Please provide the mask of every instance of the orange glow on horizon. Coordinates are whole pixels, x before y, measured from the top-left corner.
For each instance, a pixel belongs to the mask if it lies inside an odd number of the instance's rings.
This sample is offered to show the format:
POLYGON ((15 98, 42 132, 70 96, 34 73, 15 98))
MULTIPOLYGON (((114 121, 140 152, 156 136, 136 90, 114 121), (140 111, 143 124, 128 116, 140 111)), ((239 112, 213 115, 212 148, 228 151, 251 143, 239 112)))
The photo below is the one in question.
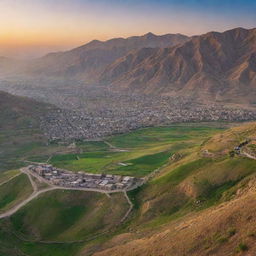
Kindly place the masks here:
POLYGON ((82 45, 94 39, 103 40, 119 37, 126 37, 145 34, 151 32, 159 35, 169 33, 179 33, 189 35, 201 34, 212 30, 221 31, 239 26, 251 27, 255 20, 255 16, 229 16, 225 14, 218 16, 218 14, 202 12, 198 13, 198 10, 178 7, 170 7, 166 8, 160 4, 151 6, 144 1, 144 4, 140 4, 140 1, 132 1, 133 5, 118 0, 114 5, 114 1, 98 0, 91 1, 87 0, 0 0, 0 54, 4 54, 4 49, 23 49, 28 48, 43 47, 51 50, 71 48, 82 45))

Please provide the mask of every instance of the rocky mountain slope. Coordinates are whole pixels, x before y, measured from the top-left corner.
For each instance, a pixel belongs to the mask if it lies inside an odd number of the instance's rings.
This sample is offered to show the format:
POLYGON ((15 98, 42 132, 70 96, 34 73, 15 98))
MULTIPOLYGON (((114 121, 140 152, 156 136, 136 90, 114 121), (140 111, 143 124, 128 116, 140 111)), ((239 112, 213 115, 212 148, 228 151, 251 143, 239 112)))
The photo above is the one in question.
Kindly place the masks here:
POLYGON ((130 50, 137 50, 146 47, 154 48, 157 47, 168 47, 183 43, 188 40, 188 37, 180 34, 170 34, 159 36, 149 33, 142 36, 138 36, 130 37, 126 39, 122 38, 117 38, 106 41, 105 42, 96 40, 90 42, 90 43, 66 52, 52 53, 44 57, 39 59, 28 65, 27 69, 29 73, 58 76, 72 76, 77 78, 84 79, 88 82, 97 80, 99 75, 105 69, 107 65, 112 64, 117 59, 126 55, 130 50))
POLYGON ((59 79, 69 79, 92 85, 101 85, 119 92, 129 91, 150 94, 174 96, 188 96, 195 99, 208 102, 210 100, 217 101, 255 104, 256 88, 256 29, 236 28, 222 33, 212 32, 191 38, 178 34, 170 34, 159 36, 149 33, 143 36, 131 37, 126 39, 120 38, 112 39, 104 42, 95 40, 85 45, 66 52, 51 53, 42 58, 24 63, 15 63, 9 60, 3 59, 0 63, 1 72, 27 75, 34 77, 51 77, 59 79))
POLYGON ((111 65, 108 66, 101 76, 101 83, 114 85, 117 90, 122 90, 126 89, 149 93, 192 95, 203 98, 208 97, 219 99, 225 98, 226 100, 235 97, 253 98, 255 95, 256 73, 256 29, 249 29, 237 28, 223 33, 212 32, 199 36, 195 36, 183 44, 167 48, 145 48, 131 52, 127 55, 117 60, 111 65))

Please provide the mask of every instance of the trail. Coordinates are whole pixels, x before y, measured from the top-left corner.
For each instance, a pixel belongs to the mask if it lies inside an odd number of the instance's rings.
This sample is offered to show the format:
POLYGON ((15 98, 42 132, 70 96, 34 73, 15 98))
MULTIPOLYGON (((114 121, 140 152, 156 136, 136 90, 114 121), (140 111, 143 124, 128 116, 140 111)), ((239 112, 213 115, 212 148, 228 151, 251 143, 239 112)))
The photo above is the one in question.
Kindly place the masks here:
POLYGON ((72 190, 76 191, 95 192, 104 194, 108 197, 111 198, 110 194, 112 193, 116 193, 125 192, 122 190, 115 190, 109 191, 97 189, 83 188, 77 188, 57 186, 53 185, 38 175, 34 173, 28 173, 25 168, 21 168, 21 172, 19 175, 23 173, 27 175, 30 181, 33 188, 33 193, 26 199, 17 205, 2 214, 0 214, 0 219, 4 218, 9 217, 15 213, 27 204, 40 195, 49 191, 58 190, 72 190), (49 185, 51 187, 40 190, 39 191, 36 184, 32 178, 31 175, 43 182, 49 185))
POLYGON ((21 173, 19 173, 13 176, 7 180, 1 183, 0 182, 0 186, 1 186, 9 182, 15 178, 21 175, 21 173))
POLYGON ((106 141, 103 141, 104 143, 110 147, 110 149, 114 150, 112 151, 121 152, 128 152, 128 150, 124 149, 117 148, 117 147, 106 141))
POLYGON ((55 190, 54 186, 53 188, 48 188, 35 192, 34 192, 26 199, 17 205, 13 207, 13 208, 2 214, 0 214, 0 219, 2 219, 8 217, 9 217, 15 213, 24 206, 37 197, 41 194, 52 190, 55 190))
POLYGON ((128 196, 126 191, 123 191, 125 198, 126 198, 129 205, 130 206, 128 210, 123 217, 120 222, 121 223, 123 223, 127 218, 131 212, 133 208, 133 204, 128 196))
POLYGON ((256 160, 256 157, 246 152, 242 151, 241 154, 241 155, 251 159, 256 160))

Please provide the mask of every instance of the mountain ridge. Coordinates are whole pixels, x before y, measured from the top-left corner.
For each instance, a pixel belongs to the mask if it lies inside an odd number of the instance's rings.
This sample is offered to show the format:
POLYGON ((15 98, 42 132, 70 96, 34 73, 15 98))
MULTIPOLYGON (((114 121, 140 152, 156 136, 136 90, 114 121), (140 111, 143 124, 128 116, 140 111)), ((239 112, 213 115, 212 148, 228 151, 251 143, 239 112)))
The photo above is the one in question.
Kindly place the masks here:
POLYGON ((163 47, 170 46, 184 42, 189 39, 187 36, 179 34, 168 34, 159 36, 149 33, 142 36, 135 36, 127 38, 116 38, 105 41, 94 40, 86 44, 66 52, 51 53, 32 62, 32 64, 28 65, 27 69, 30 74, 60 76, 72 76, 81 79, 95 82, 100 74, 106 67, 117 59, 127 54, 129 51, 146 47, 163 47))
POLYGON ((158 92, 165 94, 170 94, 178 92, 182 94, 195 94, 199 95, 199 90, 203 93, 216 97, 220 94, 226 94, 234 95, 234 91, 240 95, 244 88, 244 84, 254 89, 254 83, 256 80, 256 29, 250 29, 236 28, 222 33, 218 32, 210 32, 200 36, 195 36, 186 42, 182 44, 167 48, 141 49, 137 51, 131 52, 127 55, 117 60, 103 72, 100 78, 101 83, 112 84, 117 90, 128 89, 136 90, 148 93, 153 93, 158 92))

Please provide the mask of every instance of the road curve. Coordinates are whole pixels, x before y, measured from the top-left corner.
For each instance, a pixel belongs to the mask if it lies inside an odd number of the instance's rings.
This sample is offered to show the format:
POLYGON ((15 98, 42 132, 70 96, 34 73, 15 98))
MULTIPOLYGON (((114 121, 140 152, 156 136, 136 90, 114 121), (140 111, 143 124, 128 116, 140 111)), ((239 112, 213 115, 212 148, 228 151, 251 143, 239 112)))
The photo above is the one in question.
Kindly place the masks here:
POLYGON ((41 194, 46 192, 48 191, 55 190, 55 188, 53 187, 45 189, 44 189, 33 193, 26 199, 17 205, 13 207, 13 208, 2 214, 0 214, 0 219, 1 219, 11 216, 28 203, 37 197, 41 194))

